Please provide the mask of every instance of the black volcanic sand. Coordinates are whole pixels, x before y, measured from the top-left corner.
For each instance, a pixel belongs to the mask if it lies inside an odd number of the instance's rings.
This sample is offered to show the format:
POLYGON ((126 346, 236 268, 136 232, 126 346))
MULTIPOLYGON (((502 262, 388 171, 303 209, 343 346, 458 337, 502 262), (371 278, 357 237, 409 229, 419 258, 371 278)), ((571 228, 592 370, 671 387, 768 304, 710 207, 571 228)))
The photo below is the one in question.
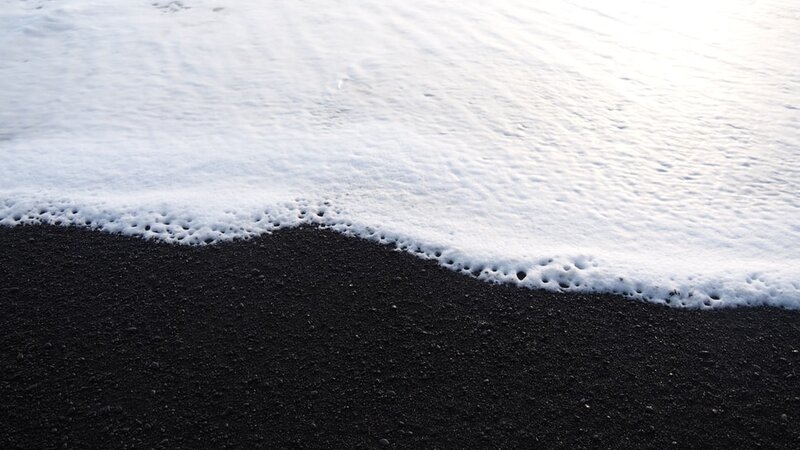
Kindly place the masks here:
POLYGON ((676 310, 612 296, 556 294, 485 283, 378 244, 317 229, 293 229, 252 240, 205 247, 174 246, 72 228, 40 227, 0 228, 0 447, 226 447, 568 447, 796 447, 800 441, 800 312, 769 308, 699 311, 676 310))

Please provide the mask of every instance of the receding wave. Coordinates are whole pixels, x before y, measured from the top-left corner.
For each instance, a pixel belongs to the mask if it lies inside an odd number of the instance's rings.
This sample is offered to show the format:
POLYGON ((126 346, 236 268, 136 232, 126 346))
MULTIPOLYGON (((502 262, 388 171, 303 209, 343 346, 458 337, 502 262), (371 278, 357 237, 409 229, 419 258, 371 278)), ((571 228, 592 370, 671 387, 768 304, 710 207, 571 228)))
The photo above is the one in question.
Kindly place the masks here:
POLYGON ((554 290, 612 292, 673 306, 708 308, 739 305, 800 306, 800 78, 800 9, 791 1, 687 1, 504 1, 308 2, 239 1, 128 2, 71 0, 12 2, 0 14, 0 224, 46 223, 75 225, 172 242, 203 245, 304 224, 315 224, 394 245, 480 279, 554 290))

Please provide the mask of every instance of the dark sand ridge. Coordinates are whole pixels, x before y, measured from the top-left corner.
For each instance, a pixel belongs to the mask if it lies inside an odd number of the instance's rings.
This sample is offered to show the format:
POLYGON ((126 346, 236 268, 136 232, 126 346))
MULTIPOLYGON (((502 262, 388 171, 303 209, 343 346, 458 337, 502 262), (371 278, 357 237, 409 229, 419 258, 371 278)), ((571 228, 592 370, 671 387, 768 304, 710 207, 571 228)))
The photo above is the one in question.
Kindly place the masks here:
POLYGON ((174 246, 72 228, 36 226, 0 229, 0 447, 220 447, 224 445, 276 447, 612 447, 795 447, 800 440, 800 312, 769 308, 704 311, 683 311, 611 296, 550 293, 484 283, 388 247, 318 229, 290 229, 252 240, 205 247, 174 246))

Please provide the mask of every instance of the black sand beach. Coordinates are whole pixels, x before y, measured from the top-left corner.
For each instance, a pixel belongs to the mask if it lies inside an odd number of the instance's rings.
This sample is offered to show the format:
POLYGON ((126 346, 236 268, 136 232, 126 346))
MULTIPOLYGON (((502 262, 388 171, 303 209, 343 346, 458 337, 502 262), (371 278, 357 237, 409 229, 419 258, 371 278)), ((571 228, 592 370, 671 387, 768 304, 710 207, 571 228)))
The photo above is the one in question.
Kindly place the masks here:
POLYGON ((796 448, 800 442, 800 312, 766 308, 707 311, 682 311, 610 296, 547 293, 484 283, 384 246, 318 229, 291 229, 253 240, 206 247, 180 247, 79 229, 38 226, 0 229, 0 448, 242 447, 351 447, 444 448, 480 447, 747 448, 796 448))

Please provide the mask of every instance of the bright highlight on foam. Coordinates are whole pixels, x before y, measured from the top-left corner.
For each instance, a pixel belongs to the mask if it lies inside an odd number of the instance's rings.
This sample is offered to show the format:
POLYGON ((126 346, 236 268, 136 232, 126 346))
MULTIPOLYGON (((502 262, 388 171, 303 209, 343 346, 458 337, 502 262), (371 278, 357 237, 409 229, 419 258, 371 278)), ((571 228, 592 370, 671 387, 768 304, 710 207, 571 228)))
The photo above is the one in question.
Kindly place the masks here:
POLYGON ((81 226, 175 243, 205 245, 309 223, 390 244, 479 279, 553 290, 616 293, 673 306, 707 308, 738 305, 800 306, 800 84, 793 61, 800 60, 800 10, 791 2, 643 2, 411 1, 398 4, 369 0, 348 3, 243 1, 126 2, 73 0, 11 3, 0 11, 0 217, 0 224, 48 223, 81 226))

